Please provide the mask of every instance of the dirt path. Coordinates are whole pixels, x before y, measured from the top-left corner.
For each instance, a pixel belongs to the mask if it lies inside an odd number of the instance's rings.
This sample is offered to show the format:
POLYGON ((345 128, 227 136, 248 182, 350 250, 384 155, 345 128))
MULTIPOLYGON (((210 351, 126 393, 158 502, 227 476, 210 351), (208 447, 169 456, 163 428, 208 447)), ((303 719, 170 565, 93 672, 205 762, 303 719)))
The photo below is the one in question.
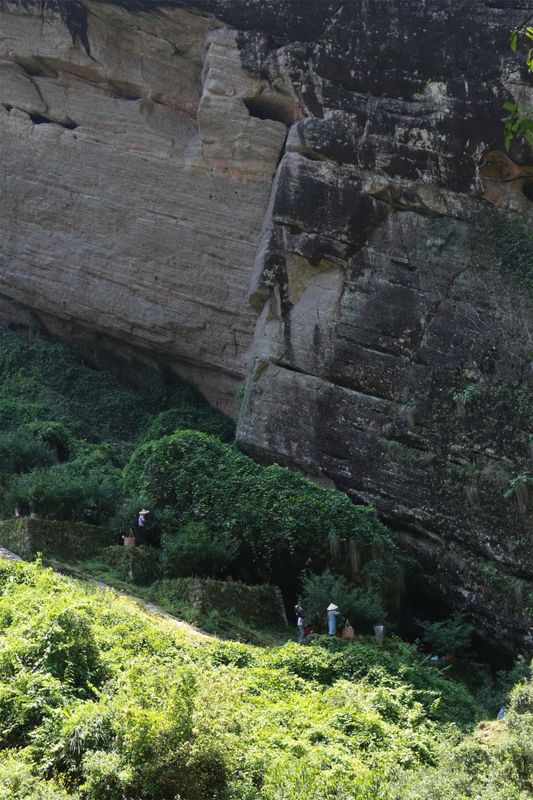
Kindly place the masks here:
POLYGON ((0 546, 0 557, 3 558, 14 561, 22 561, 23 559, 19 556, 3 547, 0 546))

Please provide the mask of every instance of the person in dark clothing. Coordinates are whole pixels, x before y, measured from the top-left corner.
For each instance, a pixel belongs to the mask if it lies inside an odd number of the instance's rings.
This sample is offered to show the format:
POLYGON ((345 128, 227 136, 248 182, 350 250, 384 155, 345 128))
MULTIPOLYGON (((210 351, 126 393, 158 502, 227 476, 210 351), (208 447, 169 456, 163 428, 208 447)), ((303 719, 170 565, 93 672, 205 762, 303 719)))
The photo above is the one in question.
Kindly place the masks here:
POLYGON ((87 508, 83 512, 85 520, 88 524, 99 525, 99 511, 97 505, 94 503, 87 508))
POLYGON ((305 635, 305 631, 304 610, 301 604, 298 602, 295 606, 296 622, 298 629, 298 637, 297 642, 302 643, 304 639, 305 635))

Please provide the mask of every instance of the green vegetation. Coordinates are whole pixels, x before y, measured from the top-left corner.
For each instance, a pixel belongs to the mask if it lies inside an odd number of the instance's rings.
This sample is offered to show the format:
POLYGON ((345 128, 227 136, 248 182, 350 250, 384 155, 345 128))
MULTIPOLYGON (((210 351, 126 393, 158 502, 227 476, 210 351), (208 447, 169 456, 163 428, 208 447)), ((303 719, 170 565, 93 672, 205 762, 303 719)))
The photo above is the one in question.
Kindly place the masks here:
POLYGON ((478 399, 482 392, 486 390, 486 387, 470 383, 461 391, 456 392, 452 395, 455 402, 463 406, 467 406, 477 399, 478 399))
POLYGON ((493 737, 481 738, 487 727, 469 733, 482 711, 466 688, 425 663, 413 648, 394 639, 381 645, 360 637, 353 642, 320 640, 303 647, 293 644, 267 649, 209 639, 177 629, 169 621, 150 618, 130 601, 57 575, 37 565, 0 563, 0 640, 0 797, 12 800, 75 798, 79 800, 149 800, 221 798, 247 800, 398 798, 469 798, 521 800, 527 797, 532 768, 533 686, 525 680, 512 691, 507 723, 496 723, 493 737), (467 782, 468 773, 480 780, 467 782))
POLYGON ((533 475, 526 473, 521 473, 510 480, 507 488, 504 495, 507 498, 511 497, 517 493, 520 489, 520 487, 528 487, 533 485, 533 475))
POLYGON ((396 551, 388 532, 378 520, 373 509, 354 505, 343 493, 319 487, 300 475, 277 465, 263 467, 214 437, 193 431, 181 431, 140 446, 132 455, 125 470, 125 479, 133 494, 149 508, 163 509, 160 519, 164 559, 170 576, 175 575, 178 561, 186 551, 196 563, 199 551, 197 543, 201 540, 205 555, 204 574, 212 574, 214 555, 225 548, 232 554, 238 549, 239 558, 252 578, 283 580, 283 575, 299 573, 304 566, 321 569, 326 565, 328 557, 327 538, 331 534, 358 542, 361 558, 360 583, 385 589, 396 576, 396 551), (182 542, 173 549, 169 537, 175 536, 176 526, 181 530, 182 542), (191 527, 191 522, 202 524, 203 528, 191 527))
POLYGON ((483 231, 487 242, 492 263, 504 277, 508 278, 514 286, 524 286, 531 292, 533 288, 533 233, 529 227, 513 219, 508 219, 501 215, 494 214, 488 218, 483 231))
POLYGON ((434 462, 436 458, 436 454, 430 451, 426 451, 416 448, 396 439, 388 439, 384 437, 379 437, 379 441, 386 449, 389 453, 391 458, 399 463, 411 466, 415 465, 428 465, 434 462))
POLYGON ((270 584, 250 585, 238 581, 234 582, 195 577, 175 578, 160 578, 160 552, 152 548, 138 547, 132 550, 121 547, 105 548, 100 554, 80 561, 59 559, 44 560, 45 564, 53 566, 62 573, 81 580, 102 582, 120 592, 157 606, 163 611, 200 628, 205 632, 227 639, 263 646, 271 646, 285 643, 293 634, 285 623, 279 590, 270 584))
MULTIPOLYGON (((501 347, 505 356, 495 374, 477 374, 475 384, 471 369, 457 375, 454 389, 450 392, 461 411, 452 416, 443 404, 436 404, 427 416, 426 425, 455 446, 460 457, 460 463, 448 462, 444 468, 448 476, 435 491, 446 486, 450 499, 461 502, 461 494, 469 504, 465 508, 466 515, 483 522, 487 532, 505 531, 506 541, 511 543, 517 557, 527 553, 531 544, 529 515, 531 507, 531 468, 530 441, 533 429, 533 385, 525 359, 531 348, 524 330, 523 343, 513 351, 504 349, 510 340, 502 329, 501 347)), ((515 286, 513 291, 517 297, 524 297, 526 293, 517 291, 515 286)), ((522 319, 517 311, 514 320, 522 319)), ((504 306, 503 292, 500 307, 504 306)), ((530 319, 529 311, 525 319, 530 319)))
POLYGON ((435 652, 443 654, 452 654, 452 655, 464 653, 469 650, 472 635, 475 627, 467 622, 463 614, 456 612, 450 619, 436 622, 420 621, 419 624, 422 630, 422 638, 430 647, 435 652))
POLYGON ((144 546, 132 548, 116 545, 105 548, 101 553, 100 557, 104 563, 117 573, 122 581, 132 581, 136 584, 148 585, 158 580, 162 575, 160 554, 158 550, 144 546))
MULTIPOLYGON (((504 119, 505 126, 504 130, 505 136, 504 141, 506 150, 508 150, 514 138, 521 138, 529 144, 533 144, 533 108, 529 105, 511 102, 506 102, 503 107, 509 114, 504 119)), ((523 61, 529 73, 533 73, 533 50, 529 44, 533 39, 533 29, 530 18, 520 29, 512 31, 509 42, 512 52, 516 53, 519 46, 525 45, 529 48, 523 54, 523 61)))
POLYGON ((190 578, 178 578, 176 579, 163 579, 152 585, 150 593, 152 598, 160 602, 166 608, 174 606, 174 614, 179 609, 179 602, 193 603, 200 619, 206 618, 212 610, 222 614, 230 614, 247 624, 263 630, 268 629, 282 631, 282 641, 286 642, 288 631, 284 624, 281 596, 274 586, 266 584, 251 586, 237 582, 225 582, 208 579, 190 578))
MULTIPOLYGON (((372 508, 355 506, 342 492, 320 488, 304 477, 277 465, 262 467, 234 448, 232 422, 208 406, 196 392, 163 370, 145 370, 142 389, 136 391, 110 372, 100 372, 82 363, 67 347, 38 337, 31 339, 0 329, 0 421, 4 423, 0 452, 0 514, 9 519, 17 506, 25 514, 35 508, 49 523, 97 522, 110 529, 110 538, 102 544, 118 544, 131 527, 135 530, 139 508, 150 508, 147 539, 159 552, 141 550, 132 557, 113 547, 99 554, 121 578, 147 585, 160 578, 225 577, 228 573, 248 582, 272 581, 293 594, 298 588, 298 577, 305 568, 318 574, 330 568, 348 578, 361 603, 383 610, 395 594, 402 575, 395 546, 372 508), (328 540, 344 542, 351 555, 345 563, 332 560, 328 540)), ((68 555, 44 542, 43 552, 57 556, 68 555)))
POLYGON ((108 527, 91 525, 81 522, 60 521, 43 519, 14 518, 0 521, 0 543, 5 547, 24 558, 30 560, 39 553, 49 556, 75 560, 88 557, 97 553, 110 544, 112 533, 108 527))
POLYGON ((163 370, 146 370, 145 383, 141 391, 134 390, 108 371, 99 371, 86 366, 65 346, 39 337, 31 339, 0 328, 0 511, 3 517, 12 517, 16 505, 26 512, 32 501, 44 516, 60 520, 79 519, 94 505, 103 521, 112 518, 121 507, 127 492, 123 482, 122 471, 137 443, 144 437, 187 427, 193 422, 197 428, 219 436, 226 440, 232 436, 233 426, 230 420, 211 409, 191 387, 182 384, 163 370))
POLYGON ((213 575, 227 567, 236 556, 238 551, 238 544, 231 532, 224 530, 211 532, 204 523, 189 521, 181 527, 179 538, 171 531, 163 533, 161 542, 164 573, 168 577, 179 577, 185 575, 213 575))
POLYGON ((305 613, 306 622, 310 623, 314 630, 323 633, 326 629, 326 616, 324 612, 333 598, 342 610, 342 619, 348 618, 353 625, 371 630, 371 623, 384 623, 388 616, 382 605, 380 596, 370 588, 365 589, 354 584, 341 575, 336 575, 328 570, 319 575, 308 572, 303 573, 302 584, 302 602, 305 613))
MULTIPOLYGON (((12 519, 15 504, 25 513, 35 504, 45 519, 34 520, 32 551, 41 535, 43 549, 80 567, 207 630, 257 642, 261 647, 217 640, 173 620, 151 617, 132 600, 56 574, 41 566, 0 561, 0 800, 305 800, 465 800, 525 800, 531 786, 533 714, 530 668, 523 662, 495 684, 481 668, 456 662, 448 668, 434 667, 414 647, 393 638, 380 643, 361 635, 352 641, 314 635, 302 646, 282 643, 279 599, 271 586, 215 581, 206 576, 236 575, 255 583, 269 579, 302 594, 307 613, 320 632, 326 606, 333 598, 361 633, 391 614, 401 581, 400 563, 393 541, 371 508, 354 506, 343 493, 323 489, 282 467, 257 465, 231 445, 232 422, 210 409, 193 390, 161 371, 147 373, 145 389, 134 391, 117 377, 82 365, 66 347, 0 330, 0 506, 9 536, 29 537, 27 522, 12 519), (148 538, 153 547, 125 548, 117 545, 143 505, 151 510, 148 538), (488 709, 491 715, 513 684, 505 722, 476 726, 488 709), (68 544, 82 528, 91 547, 68 544)), ((466 626, 458 620, 439 626, 426 625, 427 634, 459 640, 466 626)))

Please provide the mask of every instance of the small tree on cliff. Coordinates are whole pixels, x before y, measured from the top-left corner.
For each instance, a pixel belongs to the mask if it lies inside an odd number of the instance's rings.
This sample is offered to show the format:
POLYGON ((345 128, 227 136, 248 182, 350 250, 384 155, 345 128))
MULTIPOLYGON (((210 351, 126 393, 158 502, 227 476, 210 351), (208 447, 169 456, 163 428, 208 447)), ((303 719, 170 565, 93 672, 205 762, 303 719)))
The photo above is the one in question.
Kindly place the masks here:
MULTIPOLYGON (((509 112, 508 116, 504 119, 505 125, 505 147, 507 151, 513 139, 521 136, 528 144, 533 145, 533 105, 509 102, 503 105, 505 110, 509 112)), ((514 54, 521 43, 529 44, 533 39, 533 28, 530 23, 533 22, 533 18, 525 23, 521 28, 512 32, 509 43, 514 54)), ((533 74, 533 47, 529 47, 525 56, 525 64, 529 72, 533 74)))

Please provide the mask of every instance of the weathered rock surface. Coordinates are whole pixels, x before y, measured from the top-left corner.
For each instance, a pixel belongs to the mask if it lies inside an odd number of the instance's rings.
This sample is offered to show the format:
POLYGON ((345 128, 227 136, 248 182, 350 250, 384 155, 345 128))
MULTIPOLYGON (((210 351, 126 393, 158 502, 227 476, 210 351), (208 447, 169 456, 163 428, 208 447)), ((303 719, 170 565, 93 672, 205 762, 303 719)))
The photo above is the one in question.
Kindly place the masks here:
POLYGON ((41 4, 8 4, 2 16, 0 54, 0 117, 3 184, 0 224, 2 231, 0 294, 4 319, 12 320, 14 303, 29 309, 61 336, 112 337, 116 346, 136 347, 168 355, 181 372, 194 380, 216 404, 229 409, 245 372, 255 316, 246 301, 249 276, 274 171, 286 133, 284 123, 251 117, 243 99, 260 93, 264 82, 243 72, 235 33, 206 18, 179 10, 137 15, 109 6, 89 7, 86 35, 90 56, 78 37, 74 43, 58 4, 42 10, 41 4))
MULTIPOLYGON (((511 88, 515 97, 527 91, 504 63, 494 61, 494 52, 503 53, 510 20, 522 19, 526 3, 491 9, 476 3, 389 3, 387 14, 379 14, 378 3, 350 5, 341 3, 323 37, 305 48, 306 67, 300 45, 285 45, 284 56, 306 89, 304 119, 292 125, 276 178, 254 270, 251 301, 261 314, 256 329, 254 355, 238 432, 241 445, 260 458, 283 460, 345 490, 356 500, 374 504, 401 535, 402 547, 415 557, 428 592, 473 613, 484 636, 508 648, 532 648, 533 560, 530 438, 533 420, 533 386, 530 361, 533 312, 525 272, 533 266, 533 242, 512 225, 533 223, 530 171, 497 154, 479 171, 482 155, 501 147, 500 107, 511 88), (506 276, 496 264, 507 258, 519 267, 506 276), (510 213, 513 221, 503 223, 493 208, 510 213), (483 43, 479 38, 479 19, 487 20, 483 43)), ((274 76, 279 70, 279 53, 266 55, 264 63, 274 76)), ((527 164, 528 152, 516 150, 513 158, 527 164)))
POLYGON ((248 369, 238 428, 239 444, 261 459, 282 461, 347 491, 355 500, 374 503, 422 567, 420 578, 432 593, 473 613, 485 635, 508 648, 531 648, 533 484, 530 443, 533 432, 532 307, 526 284, 533 274, 532 244, 517 225, 533 223, 532 155, 524 145, 502 155, 502 102, 512 97, 524 104, 531 93, 507 45, 509 33, 533 14, 532 0, 307 0, 179 0, 93 3, 61 0, 36 4, 4 2, 0 43, 3 188, 1 298, 3 319, 14 320, 29 309, 62 336, 100 337, 126 352, 131 347, 166 355, 180 372, 192 378, 213 402, 227 409, 248 369))

